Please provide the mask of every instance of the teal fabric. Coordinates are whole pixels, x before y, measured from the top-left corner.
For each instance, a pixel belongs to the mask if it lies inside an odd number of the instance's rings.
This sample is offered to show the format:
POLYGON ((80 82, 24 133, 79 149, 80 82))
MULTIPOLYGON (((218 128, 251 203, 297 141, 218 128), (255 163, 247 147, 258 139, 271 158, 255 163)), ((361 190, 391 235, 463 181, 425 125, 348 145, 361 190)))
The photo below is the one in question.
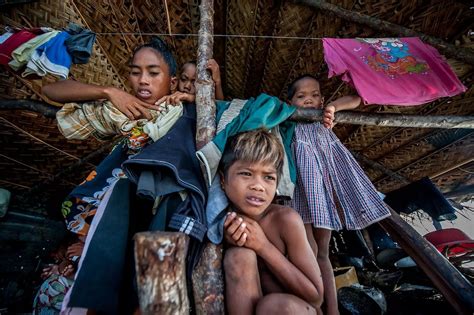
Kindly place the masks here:
MULTIPOLYGON (((293 183, 296 183, 296 172, 295 165, 290 146, 293 136, 296 123, 290 121, 286 121, 295 111, 297 107, 286 104, 276 97, 265 94, 261 94, 256 98, 252 98, 248 100, 235 118, 227 125, 225 129, 219 132, 212 140, 222 154, 228 138, 242 132, 263 128, 270 129, 276 126, 280 125, 280 133, 283 139, 285 151, 287 155, 289 164, 290 176, 293 183)), ((217 102, 216 124, 221 120, 222 114, 230 107, 230 102, 217 102)))

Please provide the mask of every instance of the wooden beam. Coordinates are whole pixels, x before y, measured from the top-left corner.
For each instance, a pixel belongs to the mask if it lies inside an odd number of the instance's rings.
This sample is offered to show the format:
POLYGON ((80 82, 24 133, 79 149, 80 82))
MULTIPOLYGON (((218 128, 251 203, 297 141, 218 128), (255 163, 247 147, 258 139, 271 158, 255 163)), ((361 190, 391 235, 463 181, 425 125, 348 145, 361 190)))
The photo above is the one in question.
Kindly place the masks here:
MULTIPOLYGON (((213 46, 213 28, 214 0, 202 0, 200 6, 200 24, 198 44, 197 73, 196 88, 197 122, 196 141, 197 149, 201 148, 214 138, 216 128, 215 117, 216 112, 214 96, 214 85, 210 74, 206 69, 207 61, 212 58, 213 46)), ((224 314, 224 280, 222 268, 222 245, 217 246, 208 242, 204 249, 200 260, 193 273, 193 290, 196 314, 200 315, 209 314, 224 314)))
MULTIPOLYGON (((368 113, 349 111, 342 111, 336 113, 334 121, 338 123, 346 123, 360 125, 369 125, 391 127, 434 128, 461 128, 474 129, 474 116, 434 116, 406 115, 387 113, 368 113)), ((317 122, 322 120, 322 110, 307 108, 298 108, 295 113, 291 116, 290 120, 305 122, 317 122)))
POLYGON ((317 0, 296 0, 295 3, 299 4, 303 4, 322 10, 328 11, 345 20, 368 26, 372 29, 390 34, 399 37, 418 37, 425 42, 434 46, 446 55, 463 61, 474 66, 474 51, 471 49, 461 47, 450 44, 438 38, 430 36, 390 22, 349 10, 347 10, 337 5, 329 3, 325 1, 317 0))
POLYGON ((0 102, 0 110, 28 110, 40 113, 44 116, 48 118, 55 118, 57 111, 61 108, 52 106, 44 102, 34 100, 22 99, 2 99, 0 102))
POLYGON ((165 315, 180 314, 189 314, 189 303, 187 294, 186 275, 186 257, 189 239, 184 233, 176 232, 144 232, 135 234, 135 260, 137 276, 138 294, 141 314, 161 314, 165 315))
POLYGON ((456 311, 457 314, 471 314, 474 310, 474 286, 430 243, 425 239, 396 213, 392 209, 392 216, 383 220, 379 223, 402 248, 410 255, 420 268, 421 268, 456 311))

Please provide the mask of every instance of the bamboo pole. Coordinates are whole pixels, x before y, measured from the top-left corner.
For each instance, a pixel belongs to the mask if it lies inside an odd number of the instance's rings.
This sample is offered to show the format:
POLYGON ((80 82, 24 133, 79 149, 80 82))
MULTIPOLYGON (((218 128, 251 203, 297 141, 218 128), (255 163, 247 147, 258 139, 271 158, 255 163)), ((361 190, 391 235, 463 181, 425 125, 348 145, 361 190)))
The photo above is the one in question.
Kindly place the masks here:
MULTIPOLYGON (((474 116, 432 116, 406 115, 387 113, 368 113, 349 111, 336 112, 334 122, 341 123, 346 123, 360 125, 366 125, 390 127, 432 128, 461 128, 474 129, 474 116)), ((317 122, 322 120, 322 110, 307 108, 298 108, 290 119, 295 121, 308 122, 317 122)))
POLYGON ((172 232, 143 232, 135 234, 135 260, 137 275, 138 294, 141 314, 160 314, 164 315, 179 314, 189 314, 189 303, 187 294, 186 275, 186 257, 189 239, 184 233, 172 232))
POLYGON ((418 37, 422 40, 436 47, 446 55, 463 61, 474 66, 474 54, 473 50, 453 45, 446 42, 438 38, 430 36, 390 22, 349 10, 347 10, 337 5, 329 3, 325 1, 317 0, 295 0, 294 2, 298 4, 303 4, 322 10, 328 11, 345 20, 368 26, 373 29, 382 32, 402 37, 418 37))
MULTIPOLYGON (((200 6, 200 25, 198 43, 197 76, 196 85, 197 125, 196 138, 197 149, 200 149, 214 137, 216 128, 215 119, 216 108, 215 107, 215 99, 214 84, 210 75, 206 69, 208 60, 213 57, 213 37, 214 25, 213 27, 214 4, 214 0, 202 0, 200 6)), ((224 281, 222 267, 222 245, 217 246, 208 242, 205 247, 198 265, 193 273, 193 289, 196 314, 224 314, 224 281)))
MULTIPOLYGON (((441 128, 463 128, 474 129, 474 116, 430 116, 406 115, 387 113, 369 113, 346 111, 336 113, 334 122, 361 125, 371 125, 391 127, 441 128)), ((195 83, 200 97, 196 96, 196 100, 198 113, 198 125, 207 126, 198 131, 197 139, 199 148, 212 139, 215 127, 212 127, 213 121, 204 115, 208 114, 215 119, 214 94, 212 79, 210 84, 195 83), (204 97, 205 93, 211 93, 212 98, 211 102, 204 97)), ((0 110, 29 110, 40 113, 49 118, 54 118, 58 108, 40 101, 28 100, 0 100, 0 110)), ((322 110, 306 108, 300 108, 291 116, 291 120, 306 122, 316 122, 322 120, 322 110)), ((202 82, 207 82, 208 73, 205 70, 207 77, 203 76, 202 82)))
POLYGON ((3 100, 0 100, 0 110, 28 110, 40 113, 44 116, 48 118, 55 118, 57 112, 60 108, 48 104, 44 102, 32 100, 22 99, 7 99, 3 100))

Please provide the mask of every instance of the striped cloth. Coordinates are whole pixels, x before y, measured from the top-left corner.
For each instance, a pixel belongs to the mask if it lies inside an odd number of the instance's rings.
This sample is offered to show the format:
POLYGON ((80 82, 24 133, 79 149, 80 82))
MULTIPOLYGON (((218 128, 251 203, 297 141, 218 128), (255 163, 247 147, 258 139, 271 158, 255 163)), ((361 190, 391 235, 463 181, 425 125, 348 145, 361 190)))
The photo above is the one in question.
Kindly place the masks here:
POLYGON ((298 124, 295 131, 292 146, 296 161, 297 171, 297 182, 294 197, 290 204, 302 216, 304 223, 311 223, 315 227, 338 230, 344 227, 351 230, 362 229, 375 222, 390 216, 390 211, 379 196, 375 188, 351 154, 343 145, 334 133, 319 123, 298 124))
POLYGON ((161 109, 160 111, 150 110, 151 120, 142 119, 136 120, 131 120, 126 116, 109 101, 100 100, 80 103, 67 103, 57 112, 56 116, 60 132, 68 139, 86 139, 91 135, 100 140, 104 140, 109 139, 116 135, 130 133, 135 127, 141 127, 146 134, 155 141, 164 136, 181 116, 183 111, 182 104, 174 106, 163 103, 159 105, 161 109))

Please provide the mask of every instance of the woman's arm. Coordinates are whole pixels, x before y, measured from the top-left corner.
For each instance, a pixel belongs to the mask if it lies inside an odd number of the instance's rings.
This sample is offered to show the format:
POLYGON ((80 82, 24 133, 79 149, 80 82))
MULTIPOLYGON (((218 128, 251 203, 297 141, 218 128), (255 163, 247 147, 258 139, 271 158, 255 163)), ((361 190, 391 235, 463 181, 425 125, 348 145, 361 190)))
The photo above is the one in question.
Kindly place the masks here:
POLYGON ((288 292, 299 297, 313 305, 320 306, 322 302, 322 286, 319 269, 315 258, 307 241, 303 223, 297 212, 291 211, 295 214, 285 215, 285 222, 282 224, 275 224, 275 228, 283 229, 286 232, 291 230, 291 235, 286 236, 282 239, 286 244, 288 251, 288 258, 283 255, 277 247, 270 242, 257 222, 245 217, 244 219, 247 229, 247 237, 244 246, 253 249, 257 254, 263 260, 270 271, 288 292), (294 257, 297 250, 302 250, 300 258, 296 259, 294 257))
POLYGON ((149 104, 122 90, 114 87, 105 87, 97 85, 88 84, 72 80, 63 80, 44 86, 42 89, 43 94, 54 101, 63 103, 68 102, 94 101, 96 100, 107 99, 124 114, 130 119, 138 119, 143 118, 152 119, 148 109, 160 110, 158 106, 153 104, 149 104))

